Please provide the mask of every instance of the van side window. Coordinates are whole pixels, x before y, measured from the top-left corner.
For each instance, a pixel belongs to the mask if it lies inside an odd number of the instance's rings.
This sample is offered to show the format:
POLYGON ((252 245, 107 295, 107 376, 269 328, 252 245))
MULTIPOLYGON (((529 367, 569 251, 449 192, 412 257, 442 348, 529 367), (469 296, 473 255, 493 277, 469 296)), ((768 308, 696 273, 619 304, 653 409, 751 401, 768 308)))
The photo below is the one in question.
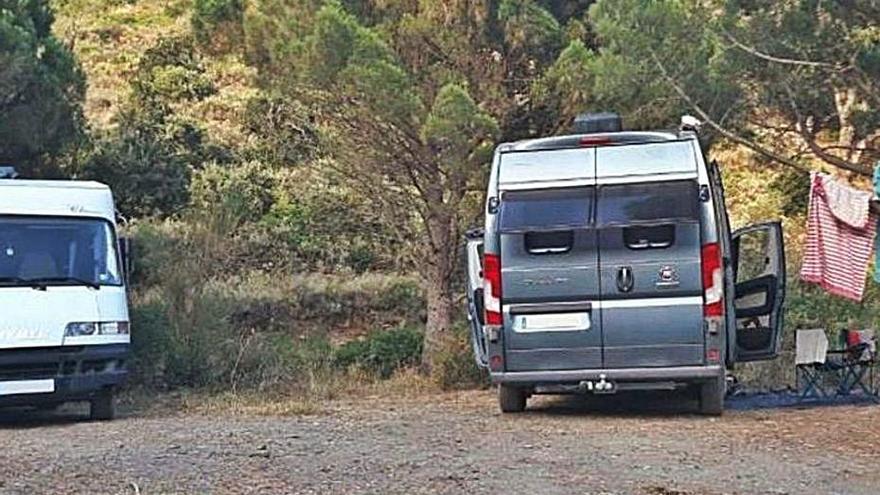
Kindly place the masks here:
POLYGON ((602 225, 617 224, 652 223, 670 220, 699 220, 698 187, 696 181, 670 181, 666 182, 614 185, 601 186, 599 193, 598 223, 602 225))
POLYGON ((590 225, 593 213, 594 189, 590 187, 580 187, 576 188, 554 189, 531 191, 508 191, 503 194, 499 219, 499 225, 502 232, 537 230, 551 230, 557 228, 576 228, 590 225))

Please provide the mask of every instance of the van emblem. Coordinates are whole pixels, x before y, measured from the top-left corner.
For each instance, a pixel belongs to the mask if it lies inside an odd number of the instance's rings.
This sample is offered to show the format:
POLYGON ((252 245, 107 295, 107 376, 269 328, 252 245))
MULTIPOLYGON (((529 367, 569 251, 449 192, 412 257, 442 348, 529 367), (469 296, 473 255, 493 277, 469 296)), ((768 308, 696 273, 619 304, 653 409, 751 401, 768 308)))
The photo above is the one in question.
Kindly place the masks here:
POLYGON ((654 284, 658 287, 675 287, 679 285, 679 276, 676 268, 670 265, 666 265, 660 268, 658 275, 660 279, 654 284))
POLYGON ((569 278, 559 277, 542 277, 544 278, 528 279, 524 279, 522 282, 523 285, 530 286, 545 286, 568 283, 569 278))

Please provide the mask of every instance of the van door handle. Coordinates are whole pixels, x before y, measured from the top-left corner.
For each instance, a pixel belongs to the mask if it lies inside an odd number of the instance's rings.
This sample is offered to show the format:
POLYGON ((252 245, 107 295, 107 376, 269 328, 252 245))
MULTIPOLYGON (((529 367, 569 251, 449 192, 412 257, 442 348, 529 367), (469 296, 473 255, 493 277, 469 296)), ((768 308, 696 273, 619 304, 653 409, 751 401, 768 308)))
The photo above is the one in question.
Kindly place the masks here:
POLYGON ((632 268, 628 266, 618 267, 617 278, 617 286, 620 292, 628 293, 632 290, 634 283, 634 278, 632 268))

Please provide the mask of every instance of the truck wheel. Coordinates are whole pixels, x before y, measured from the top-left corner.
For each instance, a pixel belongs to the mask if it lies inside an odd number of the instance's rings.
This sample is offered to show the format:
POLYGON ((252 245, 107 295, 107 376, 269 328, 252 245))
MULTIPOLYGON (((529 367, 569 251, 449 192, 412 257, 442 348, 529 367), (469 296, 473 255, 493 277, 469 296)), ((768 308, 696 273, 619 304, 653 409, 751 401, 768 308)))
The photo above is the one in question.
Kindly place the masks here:
POLYGON ((726 377, 723 375, 700 385, 699 390, 699 401, 700 413, 704 415, 715 416, 723 415, 725 392, 726 394, 726 377))
POLYGON ((105 390, 98 392, 90 402, 90 419, 94 421, 108 421, 114 419, 115 415, 115 393, 111 390, 105 390))
POLYGON ((523 412, 525 409, 527 401, 527 397, 525 389, 506 385, 499 385, 499 402, 500 408, 503 413, 516 413, 523 412))

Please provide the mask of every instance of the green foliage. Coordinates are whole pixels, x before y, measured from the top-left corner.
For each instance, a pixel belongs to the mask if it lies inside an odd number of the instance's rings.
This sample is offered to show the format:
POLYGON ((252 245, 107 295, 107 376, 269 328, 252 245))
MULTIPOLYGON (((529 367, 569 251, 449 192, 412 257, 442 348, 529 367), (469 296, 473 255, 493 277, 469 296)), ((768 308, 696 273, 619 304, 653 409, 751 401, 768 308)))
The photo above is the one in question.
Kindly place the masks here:
POLYGON ((297 268, 321 271, 350 270, 361 272, 371 269, 391 269, 406 266, 411 254, 407 245, 401 245, 408 239, 398 231, 409 227, 404 217, 392 224, 377 215, 368 199, 326 176, 308 173, 297 173, 281 180, 276 189, 276 195, 271 207, 252 229, 254 245, 252 249, 270 253, 279 258, 290 259, 297 268))
POLYGON ((212 163, 197 172, 193 177, 190 188, 192 205, 196 208, 205 211, 209 211, 223 205, 234 209, 237 215, 247 219, 260 218, 268 212, 274 203, 274 194, 275 179, 272 170, 258 163, 250 162, 240 165, 231 166, 212 163))
POLYGON ((165 216, 178 212, 188 201, 189 168, 186 158, 181 156, 167 140, 153 134, 134 130, 98 141, 95 150, 89 157, 81 172, 81 177, 100 181, 110 186, 114 192, 117 207, 125 217, 165 216))
POLYGON ((83 121, 81 108, 85 92, 85 80, 79 65, 70 50, 54 36, 51 30, 54 18, 47 0, 1 0, 0 5, 0 163, 13 163, 26 176, 59 174, 56 158, 82 136, 83 121))
POLYGON ((432 370, 432 376, 439 386, 445 389, 464 389, 488 386, 488 375, 476 365, 469 332, 466 325, 456 325, 452 333, 438 352, 432 370))
POLYGON ((808 205, 810 190, 810 183, 809 174, 799 171, 790 169, 786 169, 770 182, 770 188, 777 191, 784 198, 784 202, 781 206, 782 214, 788 216, 802 215, 806 213, 808 205))
MULTIPOLYGON (((544 66, 554 59, 562 47, 563 41, 563 31, 557 19, 549 12, 532 0, 501 0, 498 9, 498 18, 501 24, 509 52, 523 62, 532 64, 534 72, 540 66, 544 66)), ((530 67, 523 67, 524 71, 529 71, 530 67)))
POLYGON ((880 10, 864 3, 850 8, 809 0, 785 2, 742 2, 738 0, 716 0, 703 7, 687 2, 662 2, 651 0, 600 0, 590 8, 590 18, 601 45, 593 72, 597 80, 592 89, 592 100, 599 106, 623 110, 626 122, 636 127, 654 127, 671 124, 675 115, 686 112, 696 113, 709 122, 708 130, 716 135, 736 135, 756 151, 781 157, 778 161, 802 160, 802 156, 865 175, 870 175, 870 165, 880 154, 877 146, 864 141, 880 131, 877 104, 880 100, 880 87, 871 75, 877 68, 866 66, 880 50, 880 33, 875 29, 880 10), (807 150, 797 155, 791 148, 805 142, 807 150))
POLYGON ((245 111, 243 125, 256 138, 254 145, 242 150, 243 156, 272 165, 287 166, 304 164, 316 158, 319 151, 319 133, 311 119, 306 107, 299 101, 277 95, 262 92, 249 100, 245 111))
POLYGON ((189 105, 210 95, 215 91, 213 83, 206 75, 200 58, 195 51, 192 39, 185 36, 161 40, 145 52, 131 81, 131 95, 123 112, 119 115, 117 128, 95 140, 94 148, 81 166, 79 176, 107 183, 113 189, 120 211, 128 217, 167 216, 180 212, 190 200, 190 177, 205 161, 226 158, 225 153, 210 146, 205 140, 204 132, 197 123, 179 115, 177 110, 183 105, 189 105))
POLYGON ((396 370, 415 365, 420 362, 424 332, 415 329, 401 328, 392 330, 374 331, 366 339, 352 341, 342 345, 336 352, 335 361, 338 366, 345 367, 356 365, 375 373, 384 378, 389 378, 396 370))
POLYGON ((225 52, 235 49, 243 40, 243 22, 245 6, 244 0, 196 0, 193 5, 193 12, 191 18, 192 29, 196 39, 200 45, 218 53, 225 52))
MULTIPOLYGON (((149 110, 154 106, 166 107, 175 103, 196 101, 213 94, 216 90, 213 82, 207 75, 201 58, 196 52, 193 39, 187 36, 160 39, 155 46, 148 48, 140 60, 136 72, 131 82, 133 97, 131 102, 134 107, 149 110)), ((165 108, 154 109, 162 113, 166 112, 165 108)))

